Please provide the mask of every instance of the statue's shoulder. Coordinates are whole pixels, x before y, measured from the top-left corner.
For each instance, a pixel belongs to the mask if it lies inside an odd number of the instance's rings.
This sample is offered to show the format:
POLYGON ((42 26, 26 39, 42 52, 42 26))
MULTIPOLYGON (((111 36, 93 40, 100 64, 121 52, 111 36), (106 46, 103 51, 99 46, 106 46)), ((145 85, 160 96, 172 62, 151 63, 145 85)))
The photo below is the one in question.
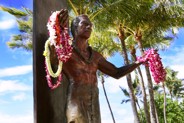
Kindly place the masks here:
POLYGON ((95 57, 95 61, 99 62, 101 59, 104 59, 103 55, 98 52, 91 47, 90 46, 94 59, 95 57))
POLYGON ((89 47, 90 51, 95 55, 102 55, 100 53, 95 50, 90 46, 89 47))

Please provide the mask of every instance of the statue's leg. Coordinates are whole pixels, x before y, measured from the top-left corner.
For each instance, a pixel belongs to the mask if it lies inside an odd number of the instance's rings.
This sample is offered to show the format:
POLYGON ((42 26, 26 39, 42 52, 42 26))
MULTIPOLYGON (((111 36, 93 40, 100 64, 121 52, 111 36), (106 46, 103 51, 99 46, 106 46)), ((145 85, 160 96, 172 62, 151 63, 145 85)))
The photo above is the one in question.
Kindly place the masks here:
POLYGON ((83 116, 80 111, 79 107, 77 103, 73 102, 71 100, 68 102, 66 114, 67 116, 67 122, 70 123, 86 123, 84 120, 83 116))
POLYGON ((101 117, 99 103, 99 92, 98 88, 94 88, 93 92, 92 103, 92 123, 101 123, 101 117))
POLYGON ((71 88, 73 93, 74 92, 76 93, 69 94, 68 98, 67 109, 66 113, 67 119, 68 120, 67 123, 101 123, 100 113, 99 104, 98 93, 98 89, 96 86, 92 85, 82 85, 78 86, 71 88))

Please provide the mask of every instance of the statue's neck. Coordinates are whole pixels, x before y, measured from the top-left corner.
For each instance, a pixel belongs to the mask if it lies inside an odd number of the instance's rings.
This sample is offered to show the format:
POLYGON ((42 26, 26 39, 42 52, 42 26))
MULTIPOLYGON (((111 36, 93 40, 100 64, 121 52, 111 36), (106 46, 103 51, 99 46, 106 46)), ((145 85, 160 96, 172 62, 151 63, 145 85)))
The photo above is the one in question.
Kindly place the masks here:
POLYGON ((75 39, 74 40, 74 45, 81 51, 83 51, 87 50, 88 46, 88 39, 81 38, 77 38, 75 39))

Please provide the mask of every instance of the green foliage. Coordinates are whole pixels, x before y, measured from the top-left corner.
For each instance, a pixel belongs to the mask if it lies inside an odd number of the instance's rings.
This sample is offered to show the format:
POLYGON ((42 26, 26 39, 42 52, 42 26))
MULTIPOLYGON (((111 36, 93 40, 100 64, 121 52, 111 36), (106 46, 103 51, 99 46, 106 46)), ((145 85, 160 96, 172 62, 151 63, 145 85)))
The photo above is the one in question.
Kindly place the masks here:
MULTIPOLYGON (((168 2, 166 3, 158 1, 154 2, 153 0, 140 0, 136 1, 132 0, 99 0, 72 0, 68 0, 69 4, 68 4, 71 11, 70 13, 77 15, 82 14, 88 14, 92 21, 93 21, 96 33, 106 33, 105 31, 101 31, 101 29, 106 30, 113 27, 117 34, 117 27, 119 23, 123 24, 124 31, 129 33, 133 36, 137 28, 141 29, 143 35, 144 47, 148 47, 152 46, 159 48, 163 48, 167 47, 172 39, 171 37, 165 37, 161 31, 168 29, 171 26, 179 27, 183 26, 183 20, 184 16, 183 9, 183 2, 175 2, 172 4, 168 2)), ((0 6, 0 10, 5 11, 15 16, 17 19, 20 31, 24 33, 28 33, 32 36, 32 11, 24 7, 22 11, 14 8, 9 8, 0 6)), ((92 38, 91 39, 96 41, 96 42, 100 40, 104 40, 108 39, 109 41, 104 41, 104 44, 117 44, 114 48, 109 48, 112 49, 109 54, 113 54, 112 51, 113 49, 115 53, 120 46, 115 42, 110 40, 115 36, 104 34, 107 38, 105 39, 104 36, 100 36, 101 39, 97 40, 92 38)), ((94 46, 98 50, 97 45, 95 42, 94 46)), ((105 47, 99 50, 105 49, 106 45, 101 45, 105 47)), ((104 54, 108 54, 105 50, 104 54)), ((30 40, 28 40, 30 43, 31 38, 29 36, 30 40)), ((28 43, 24 42, 23 45, 28 43)), ((74 15, 70 14, 71 16, 75 16, 74 15)), ((7 44, 11 44, 11 41, 10 42, 7 44)), ((17 42, 12 42, 14 44, 17 42)), ((93 45, 93 43, 90 44, 93 45)), ((96 36, 91 36, 94 37, 96 36)))
MULTIPOLYGON (((166 78, 166 79, 164 83, 166 85, 165 87, 169 92, 170 93, 166 93, 166 112, 167 122, 170 123, 176 122, 177 123, 182 123, 183 119, 182 117, 184 113, 183 112, 184 109, 183 104, 184 104, 183 99, 183 93, 182 91, 184 90, 182 82, 183 81, 177 78, 177 74, 178 72, 173 70, 168 67, 166 67, 166 73, 167 71, 166 78), (180 102, 182 103, 179 103, 180 102)), ((164 99, 163 86, 162 88, 159 84, 155 86, 154 85, 155 99, 155 103, 157 110, 159 118, 159 121, 160 123, 164 123, 164 99)), ((144 114, 142 113, 143 109, 142 108, 140 112, 139 110, 139 114, 144 114)), ((145 122, 145 117, 144 115, 143 121, 145 122)))
MULTIPOLYGON (((171 69, 172 68, 167 67, 165 68, 167 75, 166 73, 166 78, 164 82, 165 83, 165 87, 166 87, 168 91, 167 95, 171 97, 170 98, 171 100, 175 100, 182 99, 184 96, 184 91, 183 93, 184 87, 184 86, 181 79, 177 78, 177 76, 178 72, 171 69)), ((161 94, 163 91, 160 85, 155 85, 154 87, 154 91, 161 94)))
MULTIPOLYGON (((183 100, 180 104, 178 101, 173 101, 169 98, 167 98, 166 112, 167 118, 167 123, 183 123, 184 119, 184 104, 183 100)), ((158 93, 155 97, 155 103, 157 110, 159 119, 159 123, 164 123, 164 119, 163 108, 164 105, 162 104, 164 104, 163 95, 159 94, 158 93)), ((140 113, 138 114, 143 116, 142 123, 146 123, 145 116, 142 108, 139 112, 140 113)))
POLYGON ((10 14, 15 16, 15 17, 19 18, 27 16, 27 13, 24 12, 15 8, 9 8, 1 6, 0 5, 0 10, 10 13, 10 14))
POLYGON ((179 99, 177 98, 182 98, 184 95, 183 91, 184 89, 182 82, 182 80, 177 78, 177 76, 178 72, 173 70, 168 67, 166 67, 166 74, 167 72, 166 77, 165 83, 167 84, 165 84, 169 91, 169 93, 171 97, 171 99, 174 98, 179 99))
MULTIPOLYGON (((142 99, 142 93, 140 85, 139 86, 139 81, 138 76, 136 76, 132 84, 133 86, 133 91, 136 98, 136 102, 138 105, 138 101, 142 102, 141 97, 142 99)), ((121 103, 124 104, 122 103, 126 103, 130 101, 131 101, 129 92, 124 88, 120 86, 120 88, 124 95, 125 97, 126 95, 127 99, 123 99, 121 103)))
MULTIPOLYGON (((183 118, 184 112, 183 112, 184 110, 183 103, 179 103, 178 101, 172 101, 171 99, 167 98, 166 112, 167 118, 167 122, 170 123, 182 123, 184 120, 184 116, 183 118)), ((163 95, 158 95, 158 97, 156 97, 155 102, 159 118, 160 123, 164 123, 163 110, 163 95)))
POLYGON ((18 25, 19 29, 21 32, 30 33, 32 32, 32 18, 26 21, 24 20, 17 20, 18 25))
POLYGON ((91 20, 94 26, 92 35, 91 36, 90 41, 89 41, 91 46, 96 50, 101 53, 106 57, 113 55, 115 52, 120 51, 121 45, 119 41, 118 42, 117 37, 118 31, 117 33, 116 26, 117 26, 115 23, 116 19, 120 14, 117 13, 121 13, 121 15, 126 15, 127 17, 129 13, 134 13, 133 9, 137 7, 135 7, 137 2, 136 2, 132 0, 129 1, 125 0, 115 0, 117 1, 111 0, 85 0, 73 0, 75 1, 68 0, 69 4, 69 8, 71 9, 70 16, 74 16, 73 13, 76 16, 80 14, 87 14, 91 20), (113 33, 112 31, 113 29, 113 33))
POLYGON ((33 21, 32 17, 33 15, 32 11, 26 8, 23 8, 23 10, 21 10, 14 8, 9 8, 1 6, 0 5, 0 10, 7 12, 12 15, 16 17, 16 20, 18 24, 18 29, 19 27, 20 34, 16 34, 12 35, 11 39, 7 43, 7 45, 11 48, 21 48, 25 49, 29 51, 31 51, 33 47, 32 46, 32 42, 33 24, 32 19, 33 21))
POLYGON ((94 50, 98 51, 99 52, 105 57, 107 58, 108 57, 114 55, 114 53, 119 51, 121 47, 120 46, 120 41, 119 43, 115 37, 115 34, 114 34, 108 30, 96 30, 94 29, 92 34, 89 40, 89 44, 91 44, 94 50))
POLYGON ((143 46, 145 49, 150 48, 154 48, 163 50, 168 48, 172 42, 174 38, 174 37, 169 36, 165 36, 164 32, 160 31, 157 31, 157 32, 153 30, 154 31, 146 32, 144 34, 142 40, 143 46))

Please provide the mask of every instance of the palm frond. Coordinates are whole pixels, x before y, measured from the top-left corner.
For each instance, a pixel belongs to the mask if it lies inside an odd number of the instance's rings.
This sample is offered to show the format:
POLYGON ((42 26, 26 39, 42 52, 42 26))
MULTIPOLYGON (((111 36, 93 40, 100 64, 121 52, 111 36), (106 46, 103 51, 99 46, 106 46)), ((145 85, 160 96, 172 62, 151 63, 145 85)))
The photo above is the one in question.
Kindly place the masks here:
POLYGON ((125 96, 130 97, 130 96, 127 90, 120 86, 119 86, 125 96))
POLYGON ((20 31, 23 32, 32 32, 32 22, 28 21, 21 20, 17 20, 19 28, 20 31))
POLYGON ((129 99, 126 99, 122 100, 121 104, 126 103, 132 101, 129 99))
POLYGON ((25 11, 28 17, 29 16, 33 16, 33 11, 27 8, 23 7, 23 8, 25 11))
POLYGON ((105 57, 107 58, 107 57, 111 56, 118 51, 119 51, 120 47, 120 46, 119 42, 116 42, 115 39, 113 39, 114 34, 108 31, 100 30, 98 30, 94 29, 94 30, 89 41, 89 43, 93 48, 95 50, 99 52, 105 57))
POLYGON ((24 12, 15 8, 9 8, 2 6, 0 6, 0 10, 7 12, 13 15, 18 18, 24 17, 27 16, 27 13, 24 12))
POLYGON ((79 14, 75 6, 72 2, 71 0, 68 0, 69 4, 72 8, 72 9, 77 17, 78 14, 79 16, 79 14))

